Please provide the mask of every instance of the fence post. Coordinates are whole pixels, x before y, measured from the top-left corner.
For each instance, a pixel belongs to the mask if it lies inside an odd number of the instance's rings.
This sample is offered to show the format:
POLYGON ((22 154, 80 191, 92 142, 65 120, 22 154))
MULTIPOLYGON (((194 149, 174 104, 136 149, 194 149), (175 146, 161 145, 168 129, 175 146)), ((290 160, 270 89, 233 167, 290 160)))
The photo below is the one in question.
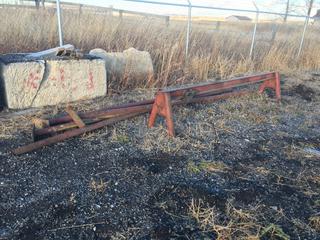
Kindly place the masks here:
POLYGON ((256 15, 254 27, 253 32, 251 45, 250 50, 249 56, 251 60, 252 59, 255 43, 256 33, 258 21, 259 15, 259 10, 256 4, 255 3, 254 1, 253 3, 256 9, 256 15))
POLYGON ((301 54, 304 42, 305 36, 306 31, 309 20, 309 16, 307 16, 305 20, 303 31, 300 43, 298 52, 297 57, 299 58, 301 54))
POLYGON ((215 30, 219 31, 220 29, 221 22, 220 21, 216 21, 216 25, 215 30))
POLYGON ((119 18, 121 22, 123 19, 123 10, 119 10, 119 18))
POLYGON ((188 0, 188 19, 187 28, 186 45, 186 53, 185 51, 186 57, 186 59, 188 62, 189 48, 190 35, 191 29, 191 16, 192 6, 190 0, 188 0))
POLYGON ((39 3, 40 0, 35 0, 35 3, 36 9, 39 9, 40 5, 40 1, 39 3))
POLYGON ((59 40, 60 47, 63 46, 63 34, 62 29, 61 14, 60 4, 60 0, 56 0, 57 13, 58 23, 59 40))
POLYGON ((307 17, 306 16, 304 27, 302 36, 299 48, 298 55, 297 57, 299 58, 301 54, 305 38, 306 28, 307 30, 307 25, 308 25, 311 13, 314 2, 314 0, 310 0, 308 8, 307 17))
POLYGON ((113 5, 110 5, 108 10, 107 11, 107 15, 112 17, 113 15, 113 5))
POLYGON ((79 4, 79 15, 83 14, 82 13, 83 4, 79 4))
POLYGON ((170 21, 170 16, 166 16, 165 19, 166 28, 167 27, 169 27, 170 21))

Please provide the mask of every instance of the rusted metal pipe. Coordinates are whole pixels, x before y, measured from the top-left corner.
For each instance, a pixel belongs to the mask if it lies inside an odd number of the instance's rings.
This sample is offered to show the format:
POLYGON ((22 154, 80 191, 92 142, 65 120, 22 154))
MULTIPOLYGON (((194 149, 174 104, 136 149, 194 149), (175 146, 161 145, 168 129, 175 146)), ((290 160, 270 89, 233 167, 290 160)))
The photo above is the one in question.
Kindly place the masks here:
MULTIPOLYGON (((153 99, 151 100, 145 100, 138 102, 131 103, 112 106, 93 111, 82 113, 78 113, 79 117, 82 119, 87 119, 94 118, 98 115, 100 114, 103 115, 107 112, 110 111, 110 115, 112 111, 109 110, 113 110, 116 109, 120 111, 122 111, 119 109, 122 109, 139 106, 148 105, 153 104, 154 100, 153 99)), ((51 126, 52 126, 65 123, 72 122, 72 118, 68 115, 64 115, 62 116, 57 117, 49 119, 48 119, 50 127, 51 126)))
POLYGON ((15 155, 19 155, 33 151, 43 147, 57 143, 73 137, 78 136, 84 133, 98 129, 118 122, 130 118, 140 115, 142 113, 132 113, 134 114, 130 114, 110 119, 102 121, 99 122, 85 127, 71 130, 61 134, 56 135, 52 137, 29 144, 15 149, 14 148, 13 152, 15 155))
MULTIPOLYGON (((93 119, 85 119, 84 122, 86 125, 91 124, 107 119, 116 117, 125 116, 131 113, 140 113, 142 114, 150 111, 152 107, 152 104, 148 104, 150 105, 146 105, 131 107, 127 109, 113 109, 102 112, 95 116, 93 112, 86 116, 91 116, 92 114, 93 119)), ((48 127, 45 128, 35 129, 33 133, 34 135, 35 140, 37 136, 46 135, 55 133, 71 129, 77 127, 77 126, 78 125, 73 122, 70 122, 62 124, 48 127)))

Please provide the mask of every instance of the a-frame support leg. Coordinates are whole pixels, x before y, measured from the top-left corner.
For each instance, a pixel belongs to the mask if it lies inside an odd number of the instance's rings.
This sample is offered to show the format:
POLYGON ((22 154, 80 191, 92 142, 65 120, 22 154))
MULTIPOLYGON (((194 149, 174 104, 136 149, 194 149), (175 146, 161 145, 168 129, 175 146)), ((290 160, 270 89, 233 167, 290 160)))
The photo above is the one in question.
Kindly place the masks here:
POLYGON ((264 92, 266 88, 270 88, 274 90, 275 90, 276 98, 278 101, 281 100, 281 96, 280 79, 280 75, 279 73, 275 73, 275 78, 273 79, 267 80, 262 83, 259 89, 259 93, 263 93, 264 92))
POLYGON ((153 105, 148 125, 150 128, 154 126, 155 121, 158 115, 159 115, 163 116, 166 120, 168 134, 173 137, 175 136, 174 125, 173 121, 172 108, 171 101, 171 97, 169 93, 162 92, 158 92, 156 96, 155 101, 153 105))

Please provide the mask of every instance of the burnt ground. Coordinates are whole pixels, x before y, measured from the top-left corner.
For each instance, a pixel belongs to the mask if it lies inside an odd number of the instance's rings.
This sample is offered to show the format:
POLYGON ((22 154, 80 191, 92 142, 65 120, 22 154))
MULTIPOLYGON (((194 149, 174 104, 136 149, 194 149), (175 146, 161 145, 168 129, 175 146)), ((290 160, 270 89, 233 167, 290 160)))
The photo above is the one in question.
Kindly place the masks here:
MULTIPOLYGON (((147 115, 125 121, 104 129, 20 156, 13 156, 9 150, 31 141, 30 126, 30 117, 58 113, 60 109, 49 108, 30 114, 17 115, 12 119, 2 118, 0 128, 0 239, 211 239, 320 239, 320 157, 317 153, 320 149, 320 77, 316 74, 304 74, 303 77, 282 77, 283 101, 279 104, 268 95, 252 95, 204 105, 193 105, 174 108, 177 137, 172 139, 167 138, 163 121, 159 120, 155 128, 146 128, 147 115)), ((109 97, 83 106, 91 108, 116 101, 125 102, 131 99, 141 100, 148 91, 144 90, 120 96, 109 97)), ((4 111, 0 116, 8 115, 4 111)))

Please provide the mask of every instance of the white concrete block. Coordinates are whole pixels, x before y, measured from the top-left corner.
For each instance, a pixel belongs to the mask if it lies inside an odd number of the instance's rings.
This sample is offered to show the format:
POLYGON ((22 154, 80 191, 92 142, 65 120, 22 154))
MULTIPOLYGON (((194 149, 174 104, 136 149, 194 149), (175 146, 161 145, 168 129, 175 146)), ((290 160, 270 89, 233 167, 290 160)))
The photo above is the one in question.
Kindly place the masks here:
POLYGON ((21 109, 31 107, 33 101, 38 91, 45 72, 45 61, 38 61, 36 62, 12 63, 5 65, 4 64, 2 68, 3 84, 5 93, 5 97, 8 108, 15 109, 21 109))
POLYGON ((150 53, 146 51, 139 51, 134 48, 130 48, 122 52, 106 52, 105 50, 97 48, 90 51, 89 54, 100 58, 104 59, 106 64, 106 69, 109 75, 113 76, 119 79, 129 79, 130 81, 143 82, 153 77, 154 72, 153 65, 150 53))
POLYGON ((86 99, 90 99, 105 95, 107 90, 105 63, 100 59, 82 59, 78 60, 51 60, 32 62, 16 62, 3 65, 2 70, 2 79, 4 87, 6 101, 8 108, 15 109, 22 109, 32 107, 38 107, 50 105, 54 105, 86 99))

